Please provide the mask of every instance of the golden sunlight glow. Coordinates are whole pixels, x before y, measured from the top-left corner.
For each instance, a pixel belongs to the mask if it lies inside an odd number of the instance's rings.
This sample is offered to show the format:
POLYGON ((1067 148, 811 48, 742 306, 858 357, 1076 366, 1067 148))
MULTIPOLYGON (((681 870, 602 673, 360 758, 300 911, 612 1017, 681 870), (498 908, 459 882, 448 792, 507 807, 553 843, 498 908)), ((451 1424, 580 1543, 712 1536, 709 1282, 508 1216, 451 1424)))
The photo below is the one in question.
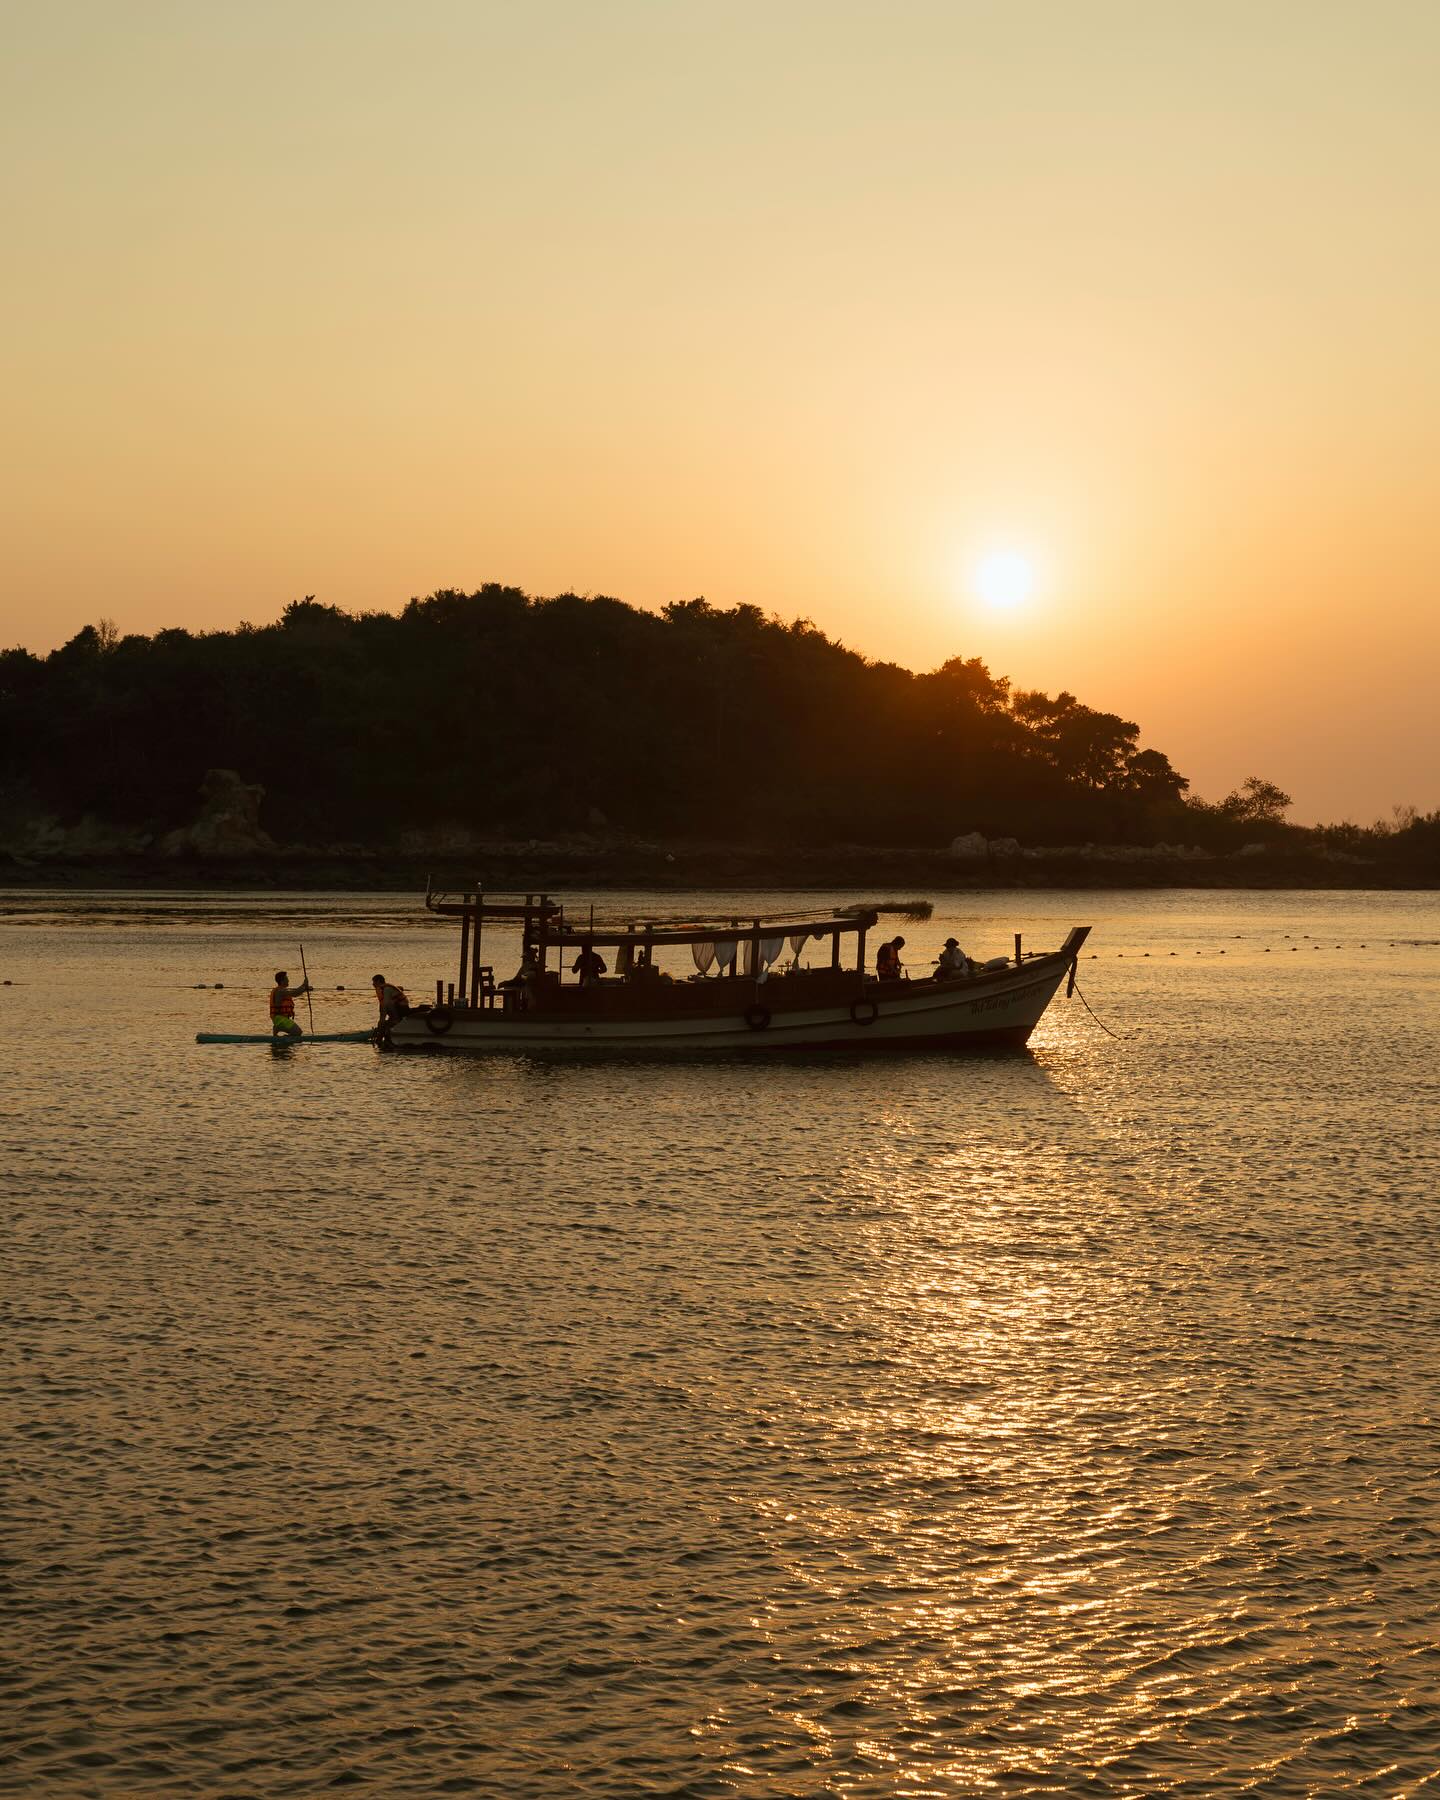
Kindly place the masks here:
POLYGON ((46 655, 105 612, 124 635, 267 624, 304 593, 347 611, 398 611, 410 596, 498 581, 543 597, 576 588, 655 610, 688 595, 813 622, 857 652, 919 670, 981 652, 996 675, 1132 718, 1203 794, 1224 794, 1257 767, 1296 795, 1295 820, 1385 817, 1396 800, 1440 806, 1430 742, 1440 634, 1434 319, 1440 311, 1440 233, 1415 228, 1434 212, 1440 5, 925 5, 887 10, 815 0, 726 10, 632 0, 542 7, 313 0, 286 10, 285 56, 273 56, 273 6, 10 6, 0 76, 0 146, 27 183, 5 218, 0 449, 8 474, 4 648, 46 655), (1369 682, 1355 684, 1353 644, 1379 591, 1390 629, 1366 635, 1369 682))
POLYGON ((986 553, 974 565, 971 572, 971 585, 974 592, 985 605, 994 610, 1008 612, 1020 609, 1033 597, 1036 585, 1036 573, 1034 563, 1029 557, 1011 549, 997 549, 986 553))

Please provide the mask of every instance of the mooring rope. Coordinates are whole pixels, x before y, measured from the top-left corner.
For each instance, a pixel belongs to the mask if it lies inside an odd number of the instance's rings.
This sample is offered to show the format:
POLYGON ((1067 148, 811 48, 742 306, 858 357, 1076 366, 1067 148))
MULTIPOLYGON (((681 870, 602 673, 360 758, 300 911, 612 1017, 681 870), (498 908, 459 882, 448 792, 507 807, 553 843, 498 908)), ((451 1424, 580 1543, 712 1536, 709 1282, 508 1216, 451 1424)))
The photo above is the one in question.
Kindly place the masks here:
POLYGON ((1078 980, 1072 976, 1070 991, 1080 998, 1087 1012, 1101 1029, 1118 1041, 1125 1041, 1140 1035, 1134 1031, 1120 1033, 1113 1030, 1101 1020, 1089 1003, 1079 986, 1078 980))

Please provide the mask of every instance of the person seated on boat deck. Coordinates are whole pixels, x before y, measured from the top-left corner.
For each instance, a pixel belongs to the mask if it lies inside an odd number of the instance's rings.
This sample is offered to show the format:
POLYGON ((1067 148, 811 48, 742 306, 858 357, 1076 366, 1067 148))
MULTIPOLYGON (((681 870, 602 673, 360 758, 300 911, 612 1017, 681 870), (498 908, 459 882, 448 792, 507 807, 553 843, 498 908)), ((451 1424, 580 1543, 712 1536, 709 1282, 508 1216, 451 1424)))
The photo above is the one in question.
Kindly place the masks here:
POLYGON ((956 974, 970 973, 971 961, 963 951, 954 937, 945 939, 945 945, 937 961, 937 979, 956 974))
POLYGON ((372 985, 375 991, 379 1010, 379 1030, 383 1032, 387 1027, 406 1015, 409 1009, 408 999, 402 987, 387 982, 382 973, 372 976, 372 985))
POLYGON ((898 936, 894 939, 880 945, 877 955, 877 977, 882 980, 899 979, 902 974, 902 965, 899 953, 905 943, 905 938, 898 936))
POLYGON ((532 948, 527 946, 523 951, 521 964, 513 976, 499 984, 504 1009, 508 1011, 524 1011, 530 1006, 539 973, 539 964, 532 948))
POLYGON ((605 962, 594 949, 592 945, 585 944, 570 967, 579 977, 579 984, 583 987, 598 985, 606 970, 605 962))
POLYGON ((270 995, 269 1010, 272 1033, 300 1037, 304 1034, 294 1016, 294 999, 312 991, 307 979, 297 988, 290 988, 287 971, 276 971, 274 977, 275 985, 270 995))

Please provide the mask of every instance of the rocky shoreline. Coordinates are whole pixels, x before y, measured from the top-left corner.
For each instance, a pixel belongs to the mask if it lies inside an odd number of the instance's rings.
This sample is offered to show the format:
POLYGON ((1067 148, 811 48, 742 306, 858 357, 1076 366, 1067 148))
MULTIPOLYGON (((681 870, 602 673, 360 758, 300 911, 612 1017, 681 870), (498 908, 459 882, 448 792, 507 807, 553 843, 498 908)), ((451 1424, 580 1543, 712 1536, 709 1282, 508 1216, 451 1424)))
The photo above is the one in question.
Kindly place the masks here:
POLYGON ((1002 889, 1440 889, 1440 856, 1391 852, 1366 856, 1285 827, 1223 851, 1183 843, 1023 846, 1015 837, 986 837, 975 830, 953 838, 945 848, 844 843, 815 847, 652 840, 613 830, 597 817, 596 829, 541 839, 489 835, 460 826, 402 832, 390 844, 281 844, 259 822, 264 789, 225 769, 210 769, 201 785, 199 815, 187 826, 155 834, 86 817, 69 826, 54 818, 32 818, 0 837, 0 886, 183 889, 199 887, 409 892, 480 885, 491 891, 807 889, 920 893, 1002 889))
POLYGON ((1088 846, 1043 850, 988 846, 983 853, 962 855, 946 850, 845 845, 816 849, 700 845, 610 844, 535 841, 452 848, 272 850, 223 854, 134 852, 46 854, 0 852, 0 886, 13 888, 325 890, 423 892, 430 881, 438 888, 482 885, 491 891, 846 888, 860 896, 881 890, 919 894, 995 889, 1201 889, 1440 890, 1440 870, 1431 865, 1250 846, 1243 852, 1224 856, 1181 847, 1088 846))

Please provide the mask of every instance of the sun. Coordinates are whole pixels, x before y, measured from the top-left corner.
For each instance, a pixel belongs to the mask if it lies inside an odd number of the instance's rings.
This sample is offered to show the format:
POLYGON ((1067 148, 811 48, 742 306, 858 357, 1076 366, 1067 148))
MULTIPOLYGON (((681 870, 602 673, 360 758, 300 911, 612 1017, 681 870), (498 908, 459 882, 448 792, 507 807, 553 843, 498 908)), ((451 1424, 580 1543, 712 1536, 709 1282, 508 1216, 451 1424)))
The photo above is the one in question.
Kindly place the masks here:
POLYGON ((1036 586, 1036 571, 1033 561, 1023 553, 1012 549, 995 549, 984 554, 974 563, 971 573, 971 585, 975 594, 990 609, 1000 612, 1013 612, 1023 607, 1033 596, 1036 586))

